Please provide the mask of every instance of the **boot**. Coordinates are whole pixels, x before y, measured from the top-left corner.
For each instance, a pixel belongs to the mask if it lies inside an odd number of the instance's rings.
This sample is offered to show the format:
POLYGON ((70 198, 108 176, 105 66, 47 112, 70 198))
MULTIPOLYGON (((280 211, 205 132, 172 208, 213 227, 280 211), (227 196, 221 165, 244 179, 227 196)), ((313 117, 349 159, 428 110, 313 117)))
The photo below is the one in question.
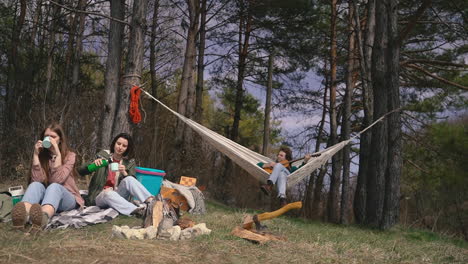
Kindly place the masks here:
POLYGON ((280 204, 281 208, 287 205, 288 203, 287 204, 287 199, 283 197, 280 197, 280 204))
POLYGON ((33 229, 36 229, 36 231, 44 230, 49 222, 49 218, 48 214, 42 211, 42 206, 39 204, 33 204, 31 207, 30 212, 30 216, 32 224, 33 229))
POLYGON ((23 202, 18 202, 13 208, 11 213, 13 226, 16 229, 23 230, 25 226, 27 223, 29 216, 27 211, 26 210, 25 203, 23 202))
POLYGON ((260 186, 260 187, 264 194, 268 196, 272 194, 271 193, 273 188, 273 183, 269 180, 268 179, 267 184, 264 184, 260 186))

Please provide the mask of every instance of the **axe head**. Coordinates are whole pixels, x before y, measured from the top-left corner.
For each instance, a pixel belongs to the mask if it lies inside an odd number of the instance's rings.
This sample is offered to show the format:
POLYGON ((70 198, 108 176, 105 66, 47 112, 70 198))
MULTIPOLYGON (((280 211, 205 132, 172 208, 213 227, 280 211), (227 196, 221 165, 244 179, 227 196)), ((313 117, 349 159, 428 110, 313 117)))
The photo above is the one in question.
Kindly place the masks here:
POLYGON ((266 226, 261 224, 257 216, 257 215, 252 216, 250 215, 244 215, 243 224, 243 228, 248 230, 252 229, 252 225, 255 224, 256 230, 259 231, 263 231, 267 228, 266 226))

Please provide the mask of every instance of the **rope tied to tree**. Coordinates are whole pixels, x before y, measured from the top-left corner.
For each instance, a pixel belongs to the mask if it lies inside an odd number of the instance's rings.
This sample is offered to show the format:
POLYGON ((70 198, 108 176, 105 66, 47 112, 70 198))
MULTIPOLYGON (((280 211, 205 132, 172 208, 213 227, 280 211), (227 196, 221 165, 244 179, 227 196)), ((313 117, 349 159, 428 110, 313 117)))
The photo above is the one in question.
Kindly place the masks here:
POLYGON ((134 86, 131 88, 130 95, 130 101, 129 114, 131 119, 134 124, 138 124, 142 119, 141 114, 139 110, 139 102, 141 91, 141 90, 138 86, 134 86))

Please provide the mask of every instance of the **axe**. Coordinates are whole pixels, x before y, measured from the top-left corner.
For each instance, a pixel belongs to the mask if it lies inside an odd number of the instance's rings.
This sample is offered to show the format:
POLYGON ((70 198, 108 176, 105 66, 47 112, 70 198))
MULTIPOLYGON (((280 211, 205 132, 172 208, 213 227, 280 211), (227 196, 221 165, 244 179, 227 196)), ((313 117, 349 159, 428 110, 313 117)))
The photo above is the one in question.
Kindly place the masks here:
POLYGON ((285 213, 290 210, 295 209, 300 209, 302 206, 302 202, 298 202, 290 203, 283 207, 277 210, 272 212, 268 212, 254 215, 254 216, 249 215, 245 215, 242 227, 248 230, 252 229, 252 226, 255 222, 256 228, 257 230, 261 230, 265 228, 265 226, 261 225, 260 222, 266 220, 275 218, 285 213))

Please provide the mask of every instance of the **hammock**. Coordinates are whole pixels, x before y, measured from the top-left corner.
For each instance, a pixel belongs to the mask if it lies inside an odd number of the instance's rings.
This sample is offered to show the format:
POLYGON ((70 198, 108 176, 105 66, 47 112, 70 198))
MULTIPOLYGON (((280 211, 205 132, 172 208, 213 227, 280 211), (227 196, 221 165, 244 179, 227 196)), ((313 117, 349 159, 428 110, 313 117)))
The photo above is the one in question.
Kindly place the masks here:
MULTIPOLYGON (((261 182, 265 184, 270 174, 256 164, 259 162, 268 163, 274 160, 255 152, 219 134, 178 113, 167 106, 147 92, 142 89, 143 92, 158 103, 176 116, 195 131, 203 138, 218 150, 228 157, 238 165, 261 182)), ((319 168, 323 165, 335 154, 343 148, 354 139, 380 121, 386 116, 398 110, 397 108, 381 117, 369 126, 350 139, 340 142, 324 150, 314 153, 315 154, 320 154, 318 157, 312 158, 303 166, 289 175, 287 182, 287 189, 291 188, 301 181, 304 178, 308 176, 315 170, 319 168)))

